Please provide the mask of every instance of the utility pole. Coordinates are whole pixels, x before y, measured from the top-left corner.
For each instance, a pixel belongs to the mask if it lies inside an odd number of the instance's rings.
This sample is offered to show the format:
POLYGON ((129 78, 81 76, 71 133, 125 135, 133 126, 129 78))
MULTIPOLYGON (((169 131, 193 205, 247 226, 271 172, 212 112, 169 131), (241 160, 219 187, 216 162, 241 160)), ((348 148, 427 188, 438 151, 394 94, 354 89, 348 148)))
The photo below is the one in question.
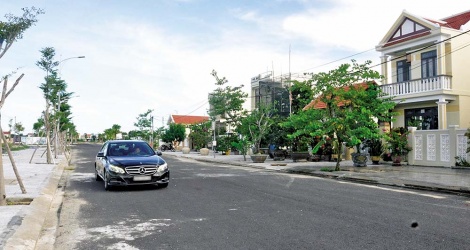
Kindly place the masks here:
POLYGON ((154 129, 153 120, 154 118, 151 114, 151 128, 150 141, 150 145, 153 149, 154 148, 153 137, 153 133, 154 129))
POLYGON ((289 116, 291 116, 292 112, 292 100, 291 83, 291 45, 289 45, 289 80, 288 78, 289 84, 289 116))

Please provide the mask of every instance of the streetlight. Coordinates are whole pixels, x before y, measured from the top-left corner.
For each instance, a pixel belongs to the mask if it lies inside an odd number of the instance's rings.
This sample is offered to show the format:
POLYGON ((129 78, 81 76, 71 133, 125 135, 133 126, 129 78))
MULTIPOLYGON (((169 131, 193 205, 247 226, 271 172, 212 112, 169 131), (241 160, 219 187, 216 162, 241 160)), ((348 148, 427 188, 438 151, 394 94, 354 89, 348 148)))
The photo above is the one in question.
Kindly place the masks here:
MULTIPOLYGON (((57 120, 55 135, 55 143, 54 148, 55 146, 54 153, 56 159, 57 157, 58 146, 59 140, 58 141, 59 132, 59 127, 60 125, 58 117, 57 120)), ((72 59, 81 59, 86 57, 84 56, 77 56, 73 57, 70 57, 59 61, 57 65, 60 66, 59 69, 59 76, 61 76, 61 70, 62 66, 61 64, 66 61, 72 59)), ((60 110, 60 93, 56 93, 58 94, 58 103, 56 112, 57 114, 60 110)))

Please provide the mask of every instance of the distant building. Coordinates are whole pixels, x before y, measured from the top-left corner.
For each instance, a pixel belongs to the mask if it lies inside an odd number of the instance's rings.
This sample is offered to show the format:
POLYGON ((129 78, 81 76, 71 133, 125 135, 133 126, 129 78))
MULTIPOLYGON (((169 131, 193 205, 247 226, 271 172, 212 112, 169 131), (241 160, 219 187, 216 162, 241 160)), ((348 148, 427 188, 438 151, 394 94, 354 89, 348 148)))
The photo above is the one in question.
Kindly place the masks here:
POLYGON ((258 108, 260 104, 273 106, 277 111, 278 114, 285 117, 289 116, 290 111, 290 107, 289 92, 287 87, 285 83, 273 81, 271 72, 267 72, 251 78, 251 110, 258 108))
POLYGON ((189 138, 188 137, 191 131, 189 127, 189 125, 203 123, 209 121, 209 116, 200 116, 180 115, 176 115, 172 114, 168 120, 168 125, 172 124, 172 123, 176 124, 180 124, 184 125, 186 129, 185 134, 185 138, 183 141, 183 147, 188 147, 192 148, 192 144, 189 138))

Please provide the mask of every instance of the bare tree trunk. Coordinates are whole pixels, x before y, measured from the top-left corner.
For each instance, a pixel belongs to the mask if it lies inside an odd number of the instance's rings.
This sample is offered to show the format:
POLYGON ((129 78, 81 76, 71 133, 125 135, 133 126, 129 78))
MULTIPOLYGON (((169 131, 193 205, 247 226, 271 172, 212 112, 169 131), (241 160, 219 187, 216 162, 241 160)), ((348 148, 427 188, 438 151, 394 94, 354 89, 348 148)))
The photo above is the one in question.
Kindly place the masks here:
MULTIPOLYGON (((0 206, 2 206, 7 205, 6 200, 5 179, 4 179, 2 150, 1 143, 0 144, 0 206)), ((17 79, 10 89, 7 92, 8 77, 5 77, 0 100, 0 111, 3 106, 7 97, 8 97, 18 84, 22 78, 23 78, 24 74, 21 74, 17 79)), ((1 129, 1 123, 0 125, 1 139, 3 143, 7 143, 3 135, 3 131, 1 129)), ((0 56, 1 57, 5 53, 7 49, 6 48, 0 56)), ((0 119, 1 121, 1 117, 0 115, 0 119)), ((18 174, 17 177, 19 176, 18 174)))
POLYGON ((26 190, 22 182, 22 180, 17 169, 16 165, 7 141, 0 126, 0 128, 1 138, 7 150, 8 155, 12 165, 15 175, 20 186, 21 190, 23 194, 26 194, 26 190))
POLYGON ((44 121, 45 121, 46 135, 46 148, 47 160, 47 164, 51 164, 52 160, 50 159, 52 158, 50 140, 50 130, 49 111, 49 107, 50 105, 48 101, 46 99, 46 107, 44 121))
MULTIPOLYGON (((2 154, 2 148, 0 145, 0 206, 5 206, 7 205, 6 198, 5 182, 3 168, 3 160, 1 156, 2 154)), ((1 146, 1 142, 0 144, 1 146)))

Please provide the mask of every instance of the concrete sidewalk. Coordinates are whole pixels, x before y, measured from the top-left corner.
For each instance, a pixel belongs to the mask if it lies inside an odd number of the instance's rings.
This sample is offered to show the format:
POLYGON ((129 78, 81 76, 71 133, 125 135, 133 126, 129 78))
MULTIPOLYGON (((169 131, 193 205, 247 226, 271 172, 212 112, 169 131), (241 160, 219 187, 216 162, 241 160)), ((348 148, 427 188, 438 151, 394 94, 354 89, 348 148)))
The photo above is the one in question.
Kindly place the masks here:
POLYGON ((324 161, 316 162, 294 162, 289 159, 282 161, 275 161, 269 158, 263 163, 253 163, 249 155, 245 162, 242 155, 224 155, 211 153, 207 156, 203 156, 196 152, 190 152, 188 155, 181 152, 176 152, 164 151, 162 157, 182 157, 207 162, 213 162, 268 170, 289 173, 303 174, 327 178, 365 183, 385 185, 442 192, 470 196, 470 168, 452 168, 438 167, 412 166, 404 165, 399 167, 393 166, 389 163, 385 162, 378 165, 373 165, 370 161, 367 167, 353 167, 353 161, 341 161, 341 171, 325 171, 326 169, 334 170, 336 162, 328 162, 324 161))
POLYGON ((59 182, 66 164, 66 160, 64 155, 59 155, 57 159, 53 159, 54 164, 47 164, 46 156, 43 154, 46 148, 42 147, 38 148, 37 151, 33 148, 12 152, 14 161, 27 193, 23 194, 18 182, 8 155, 6 153, 2 155, 6 194, 9 205, 5 206, 0 206, 0 249, 47 249, 53 242, 46 242, 48 237, 46 220, 51 217, 49 213, 52 210, 57 209, 57 204, 54 203, 58 189, 59 182))

